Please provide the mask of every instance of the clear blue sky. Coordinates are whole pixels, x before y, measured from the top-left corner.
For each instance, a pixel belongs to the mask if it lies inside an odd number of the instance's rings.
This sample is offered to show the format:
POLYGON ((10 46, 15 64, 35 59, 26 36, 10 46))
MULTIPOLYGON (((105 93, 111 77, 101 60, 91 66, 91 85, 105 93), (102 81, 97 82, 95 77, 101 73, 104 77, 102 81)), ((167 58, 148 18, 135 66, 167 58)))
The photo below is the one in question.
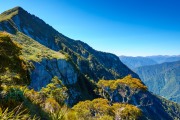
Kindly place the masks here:
POLYGON ((142 56, 155 55, 180 55, 180 0, 0 0, 0 12, 7 10, 16 6, 20 6, 29 12, 39 17, 52 26, 61 33, 73 39, 78 40, 84 41, 97 50, 114 53, 117 55, 142 56))

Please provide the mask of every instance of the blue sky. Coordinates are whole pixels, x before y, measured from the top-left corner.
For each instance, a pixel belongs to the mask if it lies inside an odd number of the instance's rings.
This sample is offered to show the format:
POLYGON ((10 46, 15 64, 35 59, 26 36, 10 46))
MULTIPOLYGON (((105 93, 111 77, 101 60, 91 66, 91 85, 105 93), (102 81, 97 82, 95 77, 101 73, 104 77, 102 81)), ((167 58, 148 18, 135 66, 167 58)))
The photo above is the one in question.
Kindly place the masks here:
POLYGON ((33 0, 0 0, 0 12, 7 10, 16 6, 20 6, 29 12, 39 17, 52 26, 61 33, 73 39, 78 40, 84 41, 97 50, 113 53, 117 55, 139 56, 160 55, 180 55, 180 0, 33 0))

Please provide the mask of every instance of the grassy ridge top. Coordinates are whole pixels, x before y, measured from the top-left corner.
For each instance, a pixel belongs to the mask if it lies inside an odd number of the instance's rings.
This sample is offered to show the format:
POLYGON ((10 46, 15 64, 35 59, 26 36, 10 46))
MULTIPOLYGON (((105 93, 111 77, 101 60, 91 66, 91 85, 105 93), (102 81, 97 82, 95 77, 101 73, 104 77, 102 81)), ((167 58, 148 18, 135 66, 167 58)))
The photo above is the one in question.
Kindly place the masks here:
POLYGON ((15 35, 11 35, 12 40, 15 42, 16 42, 22 46, 22 55, 23 59, 27 60, 28 62, 29 60, 36 61, 40 61, 44 58, 49 59, 65 59, 66 57, 62 53, 54 51, 50 49, 39 43, 27 36, 22 33, 19 32, 15 35))
POLYGON ((2 21, 11 19, 13 16, 17 15, 20 9, 23 9, 19 7, 16 7, 14 8, 4 12, 1 14, 0 15, 0 23, 2 21))

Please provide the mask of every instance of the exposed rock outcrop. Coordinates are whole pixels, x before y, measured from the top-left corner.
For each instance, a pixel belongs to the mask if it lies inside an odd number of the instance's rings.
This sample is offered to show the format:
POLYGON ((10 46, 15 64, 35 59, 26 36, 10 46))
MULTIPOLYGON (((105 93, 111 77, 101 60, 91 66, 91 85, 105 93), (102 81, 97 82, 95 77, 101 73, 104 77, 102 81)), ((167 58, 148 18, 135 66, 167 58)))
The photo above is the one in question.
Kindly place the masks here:
POLYGON ((43 87, 44 87, 51 82, 51 79, 55 76, 57 76, 61 81, 62 79, 63 84, 68 85, 75 84, 77 81, 77 72, 73 69, 72 65, 65 60, 61 59, 63 60, 52 59, 48 60, 49 59, 44 59, 40 62, 33 62, 33 67, 35 68, 31 70, 30 75, 31 80, 30 87, 34 88, 35 90, 39 90, 43 87))

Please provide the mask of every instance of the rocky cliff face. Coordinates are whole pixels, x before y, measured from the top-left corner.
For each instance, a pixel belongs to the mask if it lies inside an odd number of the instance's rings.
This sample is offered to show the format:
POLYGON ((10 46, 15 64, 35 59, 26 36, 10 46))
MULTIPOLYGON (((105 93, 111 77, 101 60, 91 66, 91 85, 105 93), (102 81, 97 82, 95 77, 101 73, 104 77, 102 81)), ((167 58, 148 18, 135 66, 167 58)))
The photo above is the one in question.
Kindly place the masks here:
POLYGON ((51 82, 50 80, 55 76, 57 76, 61 81, 62 79, 63 84, 67 85, 71 85, 76 83, 77 81, 77 73, 72 66, 72 65, 65 60, 61 59, 63 60, 51 59, 52 60, 44 59, 40 62, 33 62, 33 67, 34 67, 30 72, 30 78, 31 80, 30 87, 34 88, 35 90, 39 90, 43 87, 44 87, 51 82))

